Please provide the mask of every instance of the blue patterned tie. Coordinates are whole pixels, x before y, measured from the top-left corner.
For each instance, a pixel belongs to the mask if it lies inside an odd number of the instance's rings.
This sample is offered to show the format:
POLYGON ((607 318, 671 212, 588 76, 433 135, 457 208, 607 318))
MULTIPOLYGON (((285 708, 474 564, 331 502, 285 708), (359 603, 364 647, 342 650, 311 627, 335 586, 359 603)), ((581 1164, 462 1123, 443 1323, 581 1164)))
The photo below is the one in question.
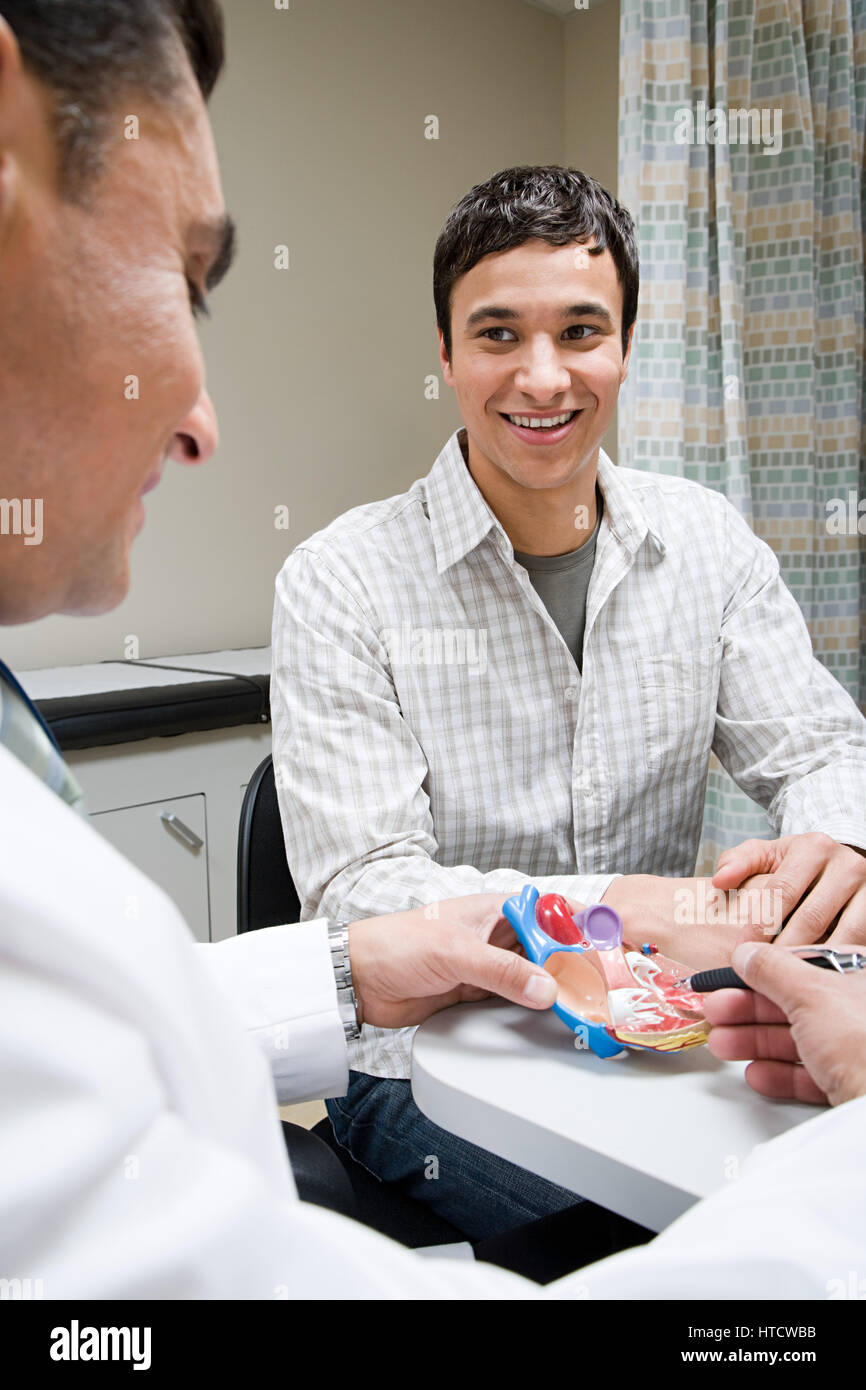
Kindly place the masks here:
POLYGON ((0 744, 16 757, 79 814, 87 816, 82 789, 66 763, 53 734, 37 709, 6 665, 0 660, 0 744))

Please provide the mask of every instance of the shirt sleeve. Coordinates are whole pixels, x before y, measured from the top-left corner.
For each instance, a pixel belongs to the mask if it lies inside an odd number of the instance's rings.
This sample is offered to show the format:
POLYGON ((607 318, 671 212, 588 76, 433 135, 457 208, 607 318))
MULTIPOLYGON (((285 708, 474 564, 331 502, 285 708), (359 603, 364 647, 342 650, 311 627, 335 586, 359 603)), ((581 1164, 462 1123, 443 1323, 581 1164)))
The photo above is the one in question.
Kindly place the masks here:
POLYGON ((808 630, 797 602, 781 578, 778 561, 770 547, 757 538, 737 511, 724 501, 727 531, 726 562, 732 585, 722 624, 723 652, 713 752, 743 791, 766 808, 777 835, 822 831, 839 841, 866 848, 866 720, 846 691, 814 655, 808 630))
POLYGON ((302 916, 346 916, 357 918, 399 911, 447 898, 482 892, 513 893, 531 880, 543 892, 558 892, 585 904, 598 902, 617 874, 532 876, 505 865, 483 873, 470 864, 444 866, 435 862, 438 847, 425 780, 428 771, 424 752, 402 715, 388 669, 388 656, 373 622, 355 598, 318 557, 301 548, 294 551, 277 578, 273 628, 271 695, 275 773, 289 864, 303 907, 302 916))
POLYGON ((324 920, 259 929, 217 943, 197 944, 196 949, 211 978, 235 1012, 239 1022, 268 1059, 280 1104, 345 1095, 348 1084, 348 1058, 345 1035, 337 1004, 336 984, 327 937, 327 924, 324 920))

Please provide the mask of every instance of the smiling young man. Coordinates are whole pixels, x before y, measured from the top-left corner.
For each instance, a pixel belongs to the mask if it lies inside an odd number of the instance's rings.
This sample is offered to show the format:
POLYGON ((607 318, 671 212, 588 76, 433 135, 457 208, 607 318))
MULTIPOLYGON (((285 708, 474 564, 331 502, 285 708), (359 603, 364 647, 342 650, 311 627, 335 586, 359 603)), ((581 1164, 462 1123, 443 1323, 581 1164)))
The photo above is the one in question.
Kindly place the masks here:
POLYGON ((637 295, 636 282, 630 288, 631 303, 622 307, 623 293, 612 254, 594 255, 584 247, 559 246, 535 238, 509 250, 489 253, 453 286, 449 320, 439 334, 443 377, 455 390, 466 428, 468 472, 514 544, 515 552, 536 556, 573 555, 597 529, 597 445, 613 416, 620 386, 626 378, 637 295), (577 302, 567 303, 570 292, 578 296, 577 302))
MULTIPOLYGON (((473 891, 511 892, 528 880, 583 902, 604 900, 620 910, 633 937, 654 938, 688 963, 721 963, 737 938, 731 929, 696 925, 685 936, 673 919, 677 891, 692 888, 711 749, 745 791, 766 806, 780 835, 771 862, 762 841, 740 849, 727 866, 726 888, 773 868, 787 910, 814 881, 815 889, 784 931, 814 941, 837 914, 847 940, 866 940, 866 861, 847 845, 866 846, 866 720, 813 655, 806 627, 772 554, 721 495, 683 479, 616 468, 600 447, 626 375, 638 300, 638 260, 632 217, 598 182, 574 169, 545 167, 508 169, 470 190, 448 217, 434 253, 434 291, 443 376, 455 390, 465 426, 449 439, 429 474, 398 497, 356 508, 295 549, 277 579, 271 695, 275 760, 289 863, 307 916, 353 917, 473 891)), ((411 1100, 410 1035, 366 1028, 354 1049, 349 1094, 328 1104, 338 1139, 379 1176, 398 1182, 472 1236, 484 1236, 574 1201, 564 1192, 429 1124, 411 1100), (437 1156, 437 1181, 428 1180, 428 1155, 437 1156)), ((753 922, 757 936, 780 924, 753 922)))

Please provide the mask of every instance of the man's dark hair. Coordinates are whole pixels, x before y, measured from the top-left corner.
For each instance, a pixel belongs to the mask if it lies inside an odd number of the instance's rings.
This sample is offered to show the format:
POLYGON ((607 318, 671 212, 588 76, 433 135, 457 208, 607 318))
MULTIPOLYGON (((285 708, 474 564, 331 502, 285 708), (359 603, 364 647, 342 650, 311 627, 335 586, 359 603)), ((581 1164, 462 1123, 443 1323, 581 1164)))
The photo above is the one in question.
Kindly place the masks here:
POLYGON ((472 188, 452 210, 437 241, 434 257, 434 299, 438 326, 442 332, 447 356, 451 358, 451 296, 454 283, 487 255, 511 249, 535 238, 556 246, 595 241, 588 254, 598 255, 609 248, 623 292, 622 331, 623 356, 627 350, 629 329, 636 319, 639 283, 639 261, 633 221, 628 211, 595 179, 575 169, 558 166, 522 166, 504 170, 472 188))
POLYGON ((216 0, 0 0, 0 13, 16 36, 25 66, 50 92, 54 106, 54 123, 59 149, 62 193, 77 200, 101 170, 110 123, 124 97, 138 95, 158 102, 172 98, 183 78, 181 55, 185 52, 204 100, 208 99, 224 64, 224 38, 222 10, 216 0))

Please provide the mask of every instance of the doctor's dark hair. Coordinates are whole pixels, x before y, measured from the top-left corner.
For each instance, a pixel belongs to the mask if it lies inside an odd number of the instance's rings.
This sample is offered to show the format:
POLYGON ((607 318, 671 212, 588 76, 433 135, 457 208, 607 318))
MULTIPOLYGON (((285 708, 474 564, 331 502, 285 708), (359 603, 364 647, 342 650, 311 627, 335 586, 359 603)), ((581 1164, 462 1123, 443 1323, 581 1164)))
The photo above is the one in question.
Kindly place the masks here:
POLYGON ((157 102, 168 102, 176 93, 185 73, 181 55, 185 53, 204 100, 208 100, 224 64, 224 35, 222 11, 216 0, 0 0, 0 13, 16 37, 26 69, 48 89, 53 103, 53 122, 58 145, 61 193, 70 200, 84 201, 89 186, 103 168, 103 158, 121 103, 137 96, 157 102))
POLYGON ((451 358, 451 297, 454 283, 487 255, 512 249, 533 238, 555 246, 594 241, 588 252, 594 256, 610 249, 623 292, 622 333, 623 355, 627 348, 629 330, 637 315, 639 280, 639 260, 632 216, 598 181, 576 169, 559 166, 519 166, 503 170, 471 189, 453 208, 438 239, 434 255, 434 298, 438 328, 442 331, 447 357, 451 358))

